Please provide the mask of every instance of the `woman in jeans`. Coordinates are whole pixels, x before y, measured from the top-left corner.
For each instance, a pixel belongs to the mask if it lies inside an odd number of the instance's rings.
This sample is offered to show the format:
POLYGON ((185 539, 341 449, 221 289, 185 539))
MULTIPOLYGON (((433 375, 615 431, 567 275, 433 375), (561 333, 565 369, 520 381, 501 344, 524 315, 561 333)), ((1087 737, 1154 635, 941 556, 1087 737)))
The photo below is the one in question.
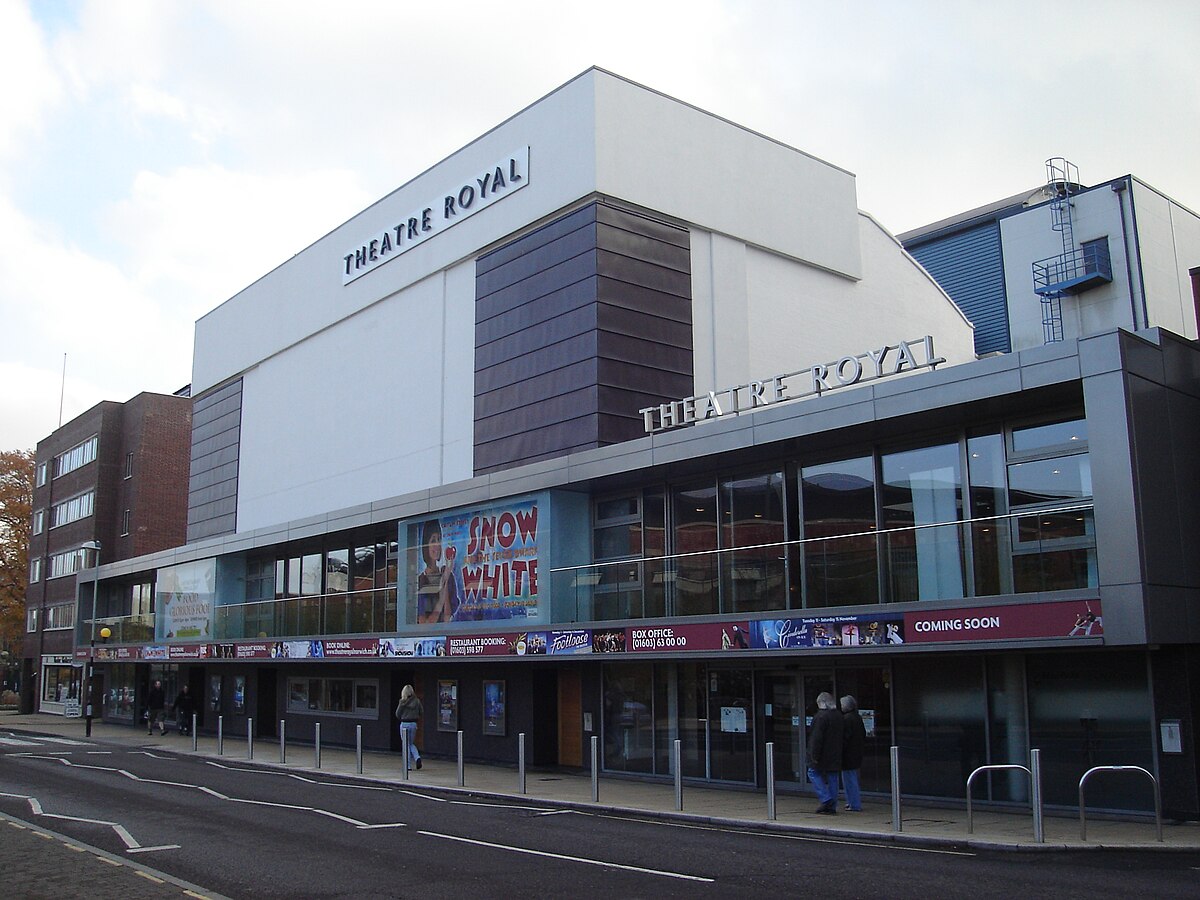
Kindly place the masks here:
POLYGON ((420 699, 416 697, 412 685, 405 685, 402 690, 400 700, 395 711, 395 715, 399 720, 402 739, 406 739, 410 760, 418 770, 422 767, 421 757, 416 745, 416 734, 419 722, 422 716, 423 709, 420 699))

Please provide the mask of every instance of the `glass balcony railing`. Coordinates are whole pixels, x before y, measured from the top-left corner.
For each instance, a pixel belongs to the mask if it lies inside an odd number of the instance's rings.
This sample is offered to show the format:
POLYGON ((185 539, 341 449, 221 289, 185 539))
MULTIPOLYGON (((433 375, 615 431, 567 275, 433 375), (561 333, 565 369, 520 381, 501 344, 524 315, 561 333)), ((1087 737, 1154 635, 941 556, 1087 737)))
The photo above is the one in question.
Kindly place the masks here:
POLYGON ((1024 510, 1010 514, 716 550, 558 568, 550 571, 551 618, 556 622, 584 622, 697 615, 741 614, 790 609, 810 609, 1079 589, 1097 586, 1093 506, 1088 503, 1024 510))
MULTIPOLYGON (((551 624, 813 609, 1093 588, 1098 584, 1092 503, 1025 509, 1009 514, 648 558, 629 559, 551 569, 541 597, 549 602, 551 624)), ((220 641, 395 633, 398 625, 396 588, 384 588, 217 605, 212 640, 220 641)), ((96 618, 96 631, 108 625, 112 644, 153 643, 156 617, 149 615, 96 618)), ((84 619, 78 630, 79 646, 88 645, 91 621, 84 619)))

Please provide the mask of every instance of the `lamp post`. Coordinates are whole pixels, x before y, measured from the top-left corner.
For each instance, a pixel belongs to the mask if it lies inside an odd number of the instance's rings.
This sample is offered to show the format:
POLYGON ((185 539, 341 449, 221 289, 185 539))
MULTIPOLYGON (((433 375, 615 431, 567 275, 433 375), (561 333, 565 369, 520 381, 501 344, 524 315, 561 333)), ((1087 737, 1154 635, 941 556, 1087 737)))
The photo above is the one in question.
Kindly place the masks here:
POLYGON ((85 736, 90 737, 92 733, 93 707, 94 695, 93 697, 96 636, 96 623, 99 573, 98 571, 101 546, 99 541, 90 541, 82 545, 82 549, 90 549, 95 551, 92 608, 90 623, 90 650, 88 664, 87 693, 85 711, 85 736))

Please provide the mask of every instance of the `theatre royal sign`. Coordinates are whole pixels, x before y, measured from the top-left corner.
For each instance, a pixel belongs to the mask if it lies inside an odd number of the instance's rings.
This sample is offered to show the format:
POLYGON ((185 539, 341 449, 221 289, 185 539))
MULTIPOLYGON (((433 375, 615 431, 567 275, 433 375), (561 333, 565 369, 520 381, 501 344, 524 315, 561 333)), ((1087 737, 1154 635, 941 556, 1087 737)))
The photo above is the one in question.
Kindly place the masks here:
POLYGON ((890 344, 828 362, 752 382, 641 409, 646 433, 654 433, 801 398, 820 395, 825 392, 912 371, 935 368, 946 360, 935 355, 933 337, 927 334, 922 338, 890 344))
POLYGON ((529 147, 525 146, 457 183, 452 183, 430 202, 397 219, 388 227, 366 237, 360 245, 349 250, 341 259, 343 286, 400 255, 420 243, 521 189, 529 183, 529 147))

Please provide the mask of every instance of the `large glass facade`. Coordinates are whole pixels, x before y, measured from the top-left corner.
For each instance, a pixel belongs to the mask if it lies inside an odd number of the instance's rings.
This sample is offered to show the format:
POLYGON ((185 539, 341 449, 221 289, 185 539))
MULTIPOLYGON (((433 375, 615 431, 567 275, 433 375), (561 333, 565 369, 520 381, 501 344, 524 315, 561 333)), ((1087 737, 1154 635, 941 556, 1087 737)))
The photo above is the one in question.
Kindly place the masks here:
POLYGON ((807 608, 878 603, 879 597, 874 458, 864 456, 804 467, 801 471, 801 503, 803 519, 804 597, 807 608))

